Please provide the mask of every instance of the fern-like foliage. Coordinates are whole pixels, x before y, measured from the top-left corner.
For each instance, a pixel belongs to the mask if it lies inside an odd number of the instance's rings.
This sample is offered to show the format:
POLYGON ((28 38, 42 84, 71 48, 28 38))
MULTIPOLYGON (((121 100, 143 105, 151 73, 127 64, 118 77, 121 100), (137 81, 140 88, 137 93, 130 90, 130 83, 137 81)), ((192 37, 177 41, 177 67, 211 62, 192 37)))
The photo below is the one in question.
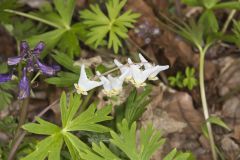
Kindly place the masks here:
MULTIPOLYGON (((137 145, 136 132, 136 122, 135 122, 130 126, 126 119, 124 119, 118 126, 119 134, 113 131, 110 132, 112 137, 113 138, 109 141, 113 144, 116 145, 119 149, 125 153, 130 160, 150 160, 151 157, 156 150, 163 144, 165 140, 161 138, 161 136, 160 132, 158 132, 154 131, 154 130, 150 124, 146 129, 142 128, 140 134, 140 145, 139 149, 137 145)), ((90 150, 86 150, 85 153, 81 154, 84 160, 119 160, 123 159, 114 154, 111 150, 107 148, 105 144, 101 142, 99 145, 93 143, 92 147, 93 151, 90 150)))
POLYGON ((87 39, 86 44, 90 44, 96 47, 103 43, 106 37, 110 37, 108 39, 108 48, 113 48, 115 53, 118 53, 119 47, 121 47, 122 46, 121 39, 125 39, 128 37, 127 32, 128 32, 128 28, 133 28, 133 24, 140 15, 129 10, 121 14, 121 11, 125 4, 126 4, 127 0, 109 0, 106 4, 107 12, 108 12, 107 16, 100 8, 99 5, 90 5, 90 10, 85 10, 81 12, 80 13, 80 17, 84 20, 83 23, 87 25, 90 29, 88 34, 87 35, 87 39))
POLYGON ((70 132, 75 131, 88 131, 104 133, 102 132, 107 132, 111 129, 97 123, 111 119, 113 118, 107 115, 111 112, 111 106, 107 106, 100 110, 96 110, 96 104, 92 104, 87 110, 83 112, 79 115, 76 114, 82 101, 79 95, 70 95, 70 99, 68 104, 67 101, 66 95, 64 92, 61 97, 60 104, 61 112, 62 128, 54 124, 39 118, 36 119, 38 123, 29 123, 24 125, 23 128, 29 132, 43 135, 47 135, 48 137, 39 142, 36 147, 36 150, 24 158, 22 160, 30 160, 34 159, 39 160, 44 160, 47 158, 50 160, 60 160, 60 156, 61 150, 64 142, 68 148, 68 149, 73 160, 79 159, 81 151, 84 150, 89 149, 89 147, 75 135, 70 132))

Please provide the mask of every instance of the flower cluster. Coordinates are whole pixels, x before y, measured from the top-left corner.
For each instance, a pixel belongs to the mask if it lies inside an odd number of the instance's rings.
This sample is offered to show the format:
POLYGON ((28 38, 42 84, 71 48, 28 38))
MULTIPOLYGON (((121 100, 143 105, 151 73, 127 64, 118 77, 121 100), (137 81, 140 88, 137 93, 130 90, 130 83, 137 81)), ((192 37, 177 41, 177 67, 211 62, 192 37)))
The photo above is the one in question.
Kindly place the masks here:
POLYGON ((84 64, 81 66, 81 70, 80 77, 78 83, 74 85, 78 94, 88 95, 87 94, 88 91, 99 86, 103 86, 103 93, 110 97, 113 96, 118 95, 122 90, 123 81, 132 83, 136 88, 141 87, 146 85, 145 81, 148 79, 149 80, 158 80, 157 74, 162 71, 167 69, 170 67, 167 65, 163 66, 157 65, 152 64, 145 59, 140 53, 139 55, 140 63, 133 63, 131 59, 129 58, 128 57, 128 62, 127 64, 123 64, 119 62, 119 61, 115 59, 114 62, 116 66, 117 66, 121 73, 121 75, 117 77, 111 77, 113 76, 109 75, 106 77, 97 71, 97 75, 100 80, 100 81, 89 80, 87 77, 84 64))
MULTIPOLYGON (((51 66, 46 65, 40 62, 39 58, 40 54, 44 49, 45 45, 43 42, 39 42, 32 51, 31 49, 30 49, 28 44, 25 40, 20 43, 20 56, 19 56, 8 58, 8 65, 16 65, 20 63, 24 66, 22 71, 22 75, 21 79, 19 83, 19 90, 18 99, 22 99, 26 98, 30 96, 30 85, 29 78, 27 74, 27 72, 39 71, 43 74, 49 76, 56 74, 56 72, 60 70, 60 67, 55 65, 51 66)), ((3 83, 12 80, 14 76, 11 74, 0 74, 0 83, 3 83)))
POLYGON ((56 74, 56 72, 60 70, 60 67, 56 65, 50 66, 44 64, 40 62, 39 58, 40 54, 44 49, 45 45, 44 43, 40 41, 35 47, 33 50, 30 50, 28 43, 26 41, 22 41, 20 45, 20 56, 8 58, 8 65, 16 65, 20 63, 21 62, 26 63, 26 68, 28 72, 31 72, 39 70, 45 75, 51 76, 56 74))

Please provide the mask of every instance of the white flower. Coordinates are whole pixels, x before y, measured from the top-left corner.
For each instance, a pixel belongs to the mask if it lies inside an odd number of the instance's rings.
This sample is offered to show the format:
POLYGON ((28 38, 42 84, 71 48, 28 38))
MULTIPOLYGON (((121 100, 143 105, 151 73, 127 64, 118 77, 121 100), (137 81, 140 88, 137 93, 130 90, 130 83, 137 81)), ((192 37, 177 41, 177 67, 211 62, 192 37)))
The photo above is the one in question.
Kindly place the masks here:
POLYGON ((118 61, 119 60, 114 59, 114 62, 119 69, 121 73, 122 74, 127 73, 125 77, 125 81, 128 82, 129 82, 133 81, 132 74, 131 70, 130 65, 134 65, 139 68, 143 65, 141 64, 133 64, 132 60, 129 58, 128 59, 128 64, 124 65, 118 61))
POLYGON ((88 79, 86 74, 85 67, 84 65, 81 65, 81 68, 80 77, 77 85, 76 82, 74 85, 76 89, 78 94, 79 94, 87 95, 88 93, 86 92, 92 89, 102 85, 103 84, 102 82, 92 81, 88 79))
POLYGON ((119 69, 122 75, 123 74, 126 72, 128 73, 125 78, 125 79, 127 82, 131 80, 132 78, 132 74, 130 72, 130 67, 128 65, 124 65, 117 60, 115 58, 114 61, 115 64, 119 69))
POLYGON ((150 80, 158 80, 157 74, 162 71, 167 69, 170 67, 167 65, 163 66, 157 65, 156 66, 151 64, 152 63, 149 63, 139 52, 139 57, 141 62, 143 63, 145 70, 149 69, 154 68, 156 67, 155 71, 151 74, 150 75, 148 78, 150 80))
POLYGON ((122 86, 123 82, 129 71, 130 70, 126 70, 121 76, 117 77, 113 77, 110 75, 109 74, 107 79, 104 75, 103 77, 98 71, 97 74, 98 75, 100 79, 103 84, 104 89, 103 92, 105 94, 110 97, 113 96, 118 95, 122 90, 122 86))
POLYGON ((140 65, 136 65, 132 63, 131 59, 128 59, 128 63, 130 64, 130 69, 132 74, 133 80, 131 81, 136 88, 141 87, 146 85, 145 81, 146 81, 149 76, 158 70, 158 66, 152 67, 148 69, 144 70, 140 69, 139 66, 140 65))

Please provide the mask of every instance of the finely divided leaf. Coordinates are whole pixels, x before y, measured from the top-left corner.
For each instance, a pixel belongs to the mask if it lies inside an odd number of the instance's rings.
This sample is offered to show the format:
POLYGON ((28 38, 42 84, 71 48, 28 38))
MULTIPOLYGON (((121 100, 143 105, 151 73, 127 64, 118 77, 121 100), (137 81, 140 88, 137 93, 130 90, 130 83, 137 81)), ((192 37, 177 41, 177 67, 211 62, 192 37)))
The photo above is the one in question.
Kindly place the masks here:
POLYGON ((109 37, 108 42, 108 48, 113 48, 115 53, 118 53, 119 47, 123 46, 122 45, 121 39, 125 39, 128 37, 127 32, 128 32, 128 28, 132 28, 133 24, 140 15, 129 10, 120 15, 120 13, 127 1, 128 0, 109 0, 106 4, 108 15, 109 16, 105 15, 98 5, 92 5, 90 6, 90 10, 85 10, 81 12, 80 13, 80 17, 84 20, 83 23, 90 28, 88 33, 87 35, 87 39, 86 43, 90 45, 93 45, 95 48, 104 43, 104 40, 108 37, 109 37))

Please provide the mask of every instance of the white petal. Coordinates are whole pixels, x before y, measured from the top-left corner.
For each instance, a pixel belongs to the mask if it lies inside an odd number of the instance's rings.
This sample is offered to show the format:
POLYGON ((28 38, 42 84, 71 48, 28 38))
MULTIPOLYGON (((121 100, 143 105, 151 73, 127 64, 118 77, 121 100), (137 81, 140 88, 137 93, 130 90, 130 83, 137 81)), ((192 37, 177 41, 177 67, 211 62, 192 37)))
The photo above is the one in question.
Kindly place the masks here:
POLYGON ((88 80, 85 69, 85 65, 83 63, 81 66, 81 69, 79 81, 78 83, 80 83, 84 81, 88 80))
POLYGON ((108 91, 112 89, 111 86, 110 81, 104 76, 102 76, 97 70, 97 76, 98 74, 99 78, 103 84, 103 86, 104 90, 108 91))
POLYGON ((119 69, 120 69, 121 73, 123 73, 128 70, 129 70, 129 67, 127 66, 125 66, 117 60, 115 59, 114 58, 114 62, 119 69))
POLYGON ((83 87, 84 91, 88 91, 99 86, 103 85, 103 82, 91 81, 85 81, 84 84, 80 85, 83 87))
POLYGON ((139 52, 139 56, 140 60, 143 64, 145 69, 147 69, 152 67, 154 66, 150 64, 152 63, 149 63, 139 52))
POLYGON ((158 68, 149 76, 154 77, 158 74, 158 73, 169 68, 169 66, 168 65, 162 66, 157 65, 156 67, 158 68))
POLYGON ((119 80, 124 81, 125 78, 129 75, 130 71, 130 70, 131 69, 127 70, 120 76, 119 75, 119 80))
POLYGON ((77 87, 75 84, 75 88, 79 91, 77 92, 80 92, 85 95, 87 94, 86 92, 90 90, 103 84, 102 82, 92 81, 88 79, 86 73, 84 64, 83 66, 82 64, 81 69, 80 77, 78 83, 77 87))

